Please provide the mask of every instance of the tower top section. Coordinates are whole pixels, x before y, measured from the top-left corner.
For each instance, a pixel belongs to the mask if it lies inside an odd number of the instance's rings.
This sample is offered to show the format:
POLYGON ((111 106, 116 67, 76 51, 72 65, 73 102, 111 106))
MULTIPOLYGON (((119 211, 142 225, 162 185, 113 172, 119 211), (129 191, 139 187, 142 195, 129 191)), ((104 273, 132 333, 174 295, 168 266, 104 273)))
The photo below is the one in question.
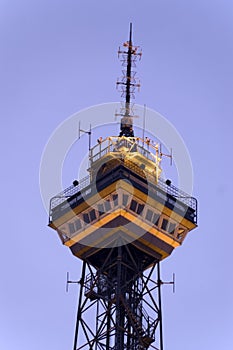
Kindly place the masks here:
POLYGON ((118 52, 118 56, 121 60, 123 69, 122 72, 123 74, 121 80, 117 82, 117 87, 120 86, 121 88, 121 96, 125 98, 124 106, 122 109, 120 114, 121 118, 121 130, 119 136, 134 137, 133 124, 133 113, 131 103, 131 101, 134 97, 135 89, 140 87, 140 83, 136 77, 136 72, 132 69, 136 67, 136 62, 138 57, 141 58, 142 54, 138 46, 134 46, 132 42, 132 23, 130 23, 130 27, 129 40, 123 43, 123 48, 119 48, 118 52))

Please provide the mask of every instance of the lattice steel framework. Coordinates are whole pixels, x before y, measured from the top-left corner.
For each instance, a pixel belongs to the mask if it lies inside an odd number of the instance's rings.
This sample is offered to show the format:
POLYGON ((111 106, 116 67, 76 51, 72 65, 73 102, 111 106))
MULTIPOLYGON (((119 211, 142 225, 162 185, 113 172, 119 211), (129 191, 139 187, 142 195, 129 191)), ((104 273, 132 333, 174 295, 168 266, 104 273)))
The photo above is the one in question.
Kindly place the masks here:
POLYGON ((161 286, 159 261, 155 261, 150 268, 143 272, 140 263, 137 259, 133 250, 126 244, 113 248, 109 248, 108 253, 102 267, 97 270, 87 262, 83 262, 77 317, 74 344, 73 350, 87 349, 110 350, 135 350, 151 348, 163 350, 162 331, 161 294, 161 286))

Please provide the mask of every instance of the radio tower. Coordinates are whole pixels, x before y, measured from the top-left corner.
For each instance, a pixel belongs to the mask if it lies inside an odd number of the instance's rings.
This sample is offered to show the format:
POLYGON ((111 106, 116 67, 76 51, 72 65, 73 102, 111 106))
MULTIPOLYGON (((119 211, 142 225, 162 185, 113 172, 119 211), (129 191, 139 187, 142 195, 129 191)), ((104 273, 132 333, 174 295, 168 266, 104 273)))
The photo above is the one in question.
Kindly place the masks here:
POLYGON ((196 227, 196 218, 197 204, 196 199, 188 195, 160 177, 161 170, 160 163, 162 155, 159 151, 159 145, 151 142, 148 138, 144 140, 134 135, 131 100, 135 89, 140 86, 132 69, 135 65, 136 59, 142 55, 132 43, 132 25, 130 24, 129 40, 123 44, 123 49, 118 52, 126 69, 123 73, 123 79, 116 84, 121 86, 125 100, 121 113, 121 128, 119 136, 112 136, 105 139, 99 138, 97 144, 90 149, 90 160, 89 175, 83 179, 74 181, 73 185, 51 199, 50 206, 49 226, 56 230, 64 245, 70 248, 71 252, 82 261, 82 272, 79 282, 80 288, 73 350, 127 350, 152 349, 163 350, 161 291, 160 262, 171 254, 173 249, 181 245, 189 231, 196 227))

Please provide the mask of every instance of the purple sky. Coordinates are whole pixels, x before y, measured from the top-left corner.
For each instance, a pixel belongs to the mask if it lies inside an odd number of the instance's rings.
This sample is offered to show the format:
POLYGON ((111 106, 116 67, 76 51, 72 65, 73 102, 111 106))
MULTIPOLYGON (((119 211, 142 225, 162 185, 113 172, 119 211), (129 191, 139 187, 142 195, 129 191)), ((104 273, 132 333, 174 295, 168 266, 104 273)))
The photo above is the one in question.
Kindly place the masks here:
MULTIPOLYGON (((189 235, 182 247, 177 249, 162 265, 163 279, 168 281, 175 271, 177 282, 175 295, 167 285, 163 291, 164 341, 166 350, 229 349, 233 347, 232 331, 233 309, 232 247, 233 243, 231 216, 233 194, 231 177, 232 169, 233 19, 233 2, 229 0, 188 0, 108 1, 49 0, 31 1, 2 0, 0 4, 0 42, 1 48, 0 73, 1 150, 3 162, 1 169, 2 220, 0 324, 0 348, 5 350, 18 349, 52 349, 61 350, 72 349, 78 286, 71 286, 69 294, 65 292, 66 271, 70 271, 72 279, 79 279, 81 263, 60 242, 55 232, 46 227, 48 219, 41 200, 38 180, 41 155, 48 139, 56 127, 70 115, 84 108, 101 103, 120 101, 120 95, 115 89, 115 81, 121 74, 121 67, 117 57, 117 48, 128 38, 129 22, 133 22, 133 42, 142 47, 143 57, 137 68, 142 85, 140 94, 136 94, 136 103, 147 106, 159 112, 171 121, 183 137, 192 158, 194 173, 194 195, 199 199, 199 227, 189 235)), ((65 181, 69 182, 76 176, 72 172, 65 181)))

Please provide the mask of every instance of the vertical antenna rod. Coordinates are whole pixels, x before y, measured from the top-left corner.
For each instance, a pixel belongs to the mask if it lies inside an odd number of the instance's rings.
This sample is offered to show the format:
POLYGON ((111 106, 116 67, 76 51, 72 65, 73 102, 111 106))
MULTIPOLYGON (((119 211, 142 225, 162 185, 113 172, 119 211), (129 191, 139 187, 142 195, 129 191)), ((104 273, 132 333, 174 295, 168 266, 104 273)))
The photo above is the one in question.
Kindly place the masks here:
POLYGON ((126 85, 126 113, 129 112, 127 107, 129 106, 130 102, 130 93, 131 75, 131 71, 132 61, 131 63, 132 55, 132 23, 130 23, 130 31, 128 44, 127 61, 127 68, 126 85))
POLYGON ((123 72, 123 76, 121 81, 117 81, 117 86, 120 85, 121 87, 122 97, 125 96, 125 101, 124 106, 121 110, 120 117, 121 115, 121 131, 119 136, 134 137, 133 124, 133 112, 132 107, 130 104, 131 100, 134 96, 135 88, 140 88, 140 83, 138 83, 135 77, 136 73, 132 71, 132 67, 136 67, 136 60, 139 55, 140 59, 142 54, 141 52, 137 52, 138 48, 137 46, 133 46, 132 39, 132 23, 130 23, 130 27, 129 40, 123 44, 123 47, 127 48, 127 52, 125 49, 122 50, 118 49, 118 55, 121 55, 122 66, 127 68, 123 72))

